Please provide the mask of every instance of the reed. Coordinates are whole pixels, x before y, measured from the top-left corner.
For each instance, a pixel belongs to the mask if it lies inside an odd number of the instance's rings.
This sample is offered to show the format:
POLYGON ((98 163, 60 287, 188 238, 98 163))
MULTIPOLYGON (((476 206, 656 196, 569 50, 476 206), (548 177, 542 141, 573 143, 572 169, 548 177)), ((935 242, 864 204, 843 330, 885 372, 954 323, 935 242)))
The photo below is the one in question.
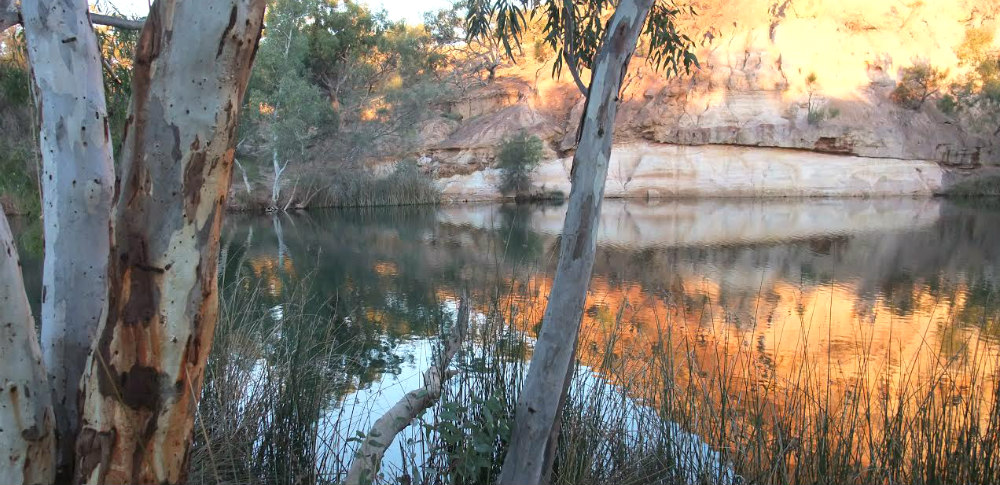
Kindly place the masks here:
MULTIPOLYGON (((1000 381, 994 373, 1000 366, 997 342, 988 336, 954 343, 951 350, 925 348, 936 355, 930 366, 901 362, 895 367, 882 366, 875 351, 861 346, 854 352, 853 373, 844 377, 830 355, 809 354, 803 346, 793 364, 778 371, 765 350, 741 343, 746 337, 708 324, 700 334, 681 332, 676 316, 695 311, 710 318, 723 310, 707 299, 692 307, 690 301, 655 323, 657 331, 637 336, 633 301, 587 316, 596 321, 581 338, 580 361, 563 411, 553 484, 733 483, 786 484, 983 484, 1000 482, 1000 381)), ((280 306, 280 324, 275 324, 274 309, 260 303, 267 293, 243 280, 224 304, 201 407, 192 462, 192 483, 339 483, 349 465, 358 439, 343 433, 343 422, 371 423, 372 404, 344 398, 379 378, 371 369, 372 338, 351 330, 365 325, 358 312, 335 315, 314 312, 304 290, 294 291, 280 306)), ((529 276, 514 282, 498 274, 492 284, 473 292, 473 329, 438 406, 415 422, 392 446, 400 458, 385 463, 375 483, 469 484, 494 482, 506 451, 518 391, 523 380, 541 312, 525 298, 537 298, 529 276)), ((1000 315, 981 315, 982 328, 996 328, 1000 315)), ((439 323, 443 333, 452 322, 446 308, 439 323)))

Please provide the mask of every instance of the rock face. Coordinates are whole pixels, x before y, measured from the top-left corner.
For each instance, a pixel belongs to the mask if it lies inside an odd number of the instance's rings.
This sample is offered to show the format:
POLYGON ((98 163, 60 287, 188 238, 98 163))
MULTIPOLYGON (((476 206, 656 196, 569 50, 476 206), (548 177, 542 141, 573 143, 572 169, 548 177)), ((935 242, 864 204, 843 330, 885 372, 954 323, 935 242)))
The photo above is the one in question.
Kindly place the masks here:
MULTIPOLYGON (((639 197, 646 198, 689 196, 754 197, 787 196, 863 196, 930 195, 940 192, 945 186, 947 172, 935 161, 884 159, 826 154, 796 150, 713 145, 689 146, 636 143, 613 148, 605 192, 611 198, 639 197)), ((444 198, 454 200, 493 200, 502 197, 496 189, 499 173, 495 168, 440 179, 444 198)), ((544 162, 535 173, 535 184, 548 191, 561 191, 568 195, 570 188, 569 174, 572 158, 562 158, 544 162)))
MULTIPOLYGON (((888 98, 902 70, 922 61, 949 72, 951 82, 968 71, 955 53, 969 28, 997 29, 1000 5, 996 0, 926 0, 908 3, 860 0, 694 0, 698 16, 681 22, 685 32, 699 43, 700 71, 669 80, 637 58, 625 83, 616 129, 617 145, 607 187, 608 196, 729 195, 860 195, 927 194, 939 191, 950 167, 969 169, 1000 164, 1000 140, 992 130, 940 112, 930 100, 917 111, 901 107, 888 98)), ((549 64, 526 59, 500 71, 496 82, 453 102, 446 116, 428 123, 437 129, 420 150, 429 170, 437 174, 448 198, 495 198, 492 156, 501 140, 525 129, 546 141, 548 161, 538 170, 537 185, 568 192, 566 160, 571 156, 583 99, 564 73, 561 81, 549 78, 549 64)))

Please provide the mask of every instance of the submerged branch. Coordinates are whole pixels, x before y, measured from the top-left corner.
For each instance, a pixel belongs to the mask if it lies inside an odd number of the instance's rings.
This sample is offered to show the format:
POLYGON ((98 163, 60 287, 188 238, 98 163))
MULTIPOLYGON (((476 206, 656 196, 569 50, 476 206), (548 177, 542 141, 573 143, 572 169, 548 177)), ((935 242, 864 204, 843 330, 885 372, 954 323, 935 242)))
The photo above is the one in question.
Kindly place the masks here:
POLYGON ((469 322, 469 305, 467 293, 462 293, 456 323, 441 352, 423 376, 424 386, 405 394, 393 407, 377 420, 363 440, 348 472, 344 485, 360 485, 374 483, 385 451, 392 443, 397 435, 435 403, 442 393, 443 384, 456 372, 447 369, 453 357, 462 346, 469 322))

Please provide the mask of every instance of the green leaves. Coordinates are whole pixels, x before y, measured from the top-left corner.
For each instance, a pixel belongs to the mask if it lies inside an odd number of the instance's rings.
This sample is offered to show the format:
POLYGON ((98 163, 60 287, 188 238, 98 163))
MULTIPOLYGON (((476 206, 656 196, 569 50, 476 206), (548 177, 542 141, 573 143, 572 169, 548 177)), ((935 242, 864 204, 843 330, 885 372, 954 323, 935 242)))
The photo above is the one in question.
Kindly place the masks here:
MULTIPOLYGON (((665 70, 669 76, 677 76, 683 68, 684 73, 689 73, 692 67, 700 67, 696 57, 692 51, 694 47, 693 41, 686 35, 678 32, 674 20, 679 14, 686 13, 672 3, 660 1, 654 4, 648 17, 644 34, 649 46, 649 53, 647 59, 656 70, 665 70)), ((691 7, 687 12, 694 16, 694 11, 691 7)))
POLYGON ((497 156, 497 165, 501 172, 499 189, 502 194, 519 196, 525 195, 530 191, 532 184, 532 173, 540 162, 543 148, 542 141, 536 136, 521 132, 502 144, 497 156))
MULTIPOLYGON (((553 75, 557 76, 565 66, 576 72, 581 67, 590 69, 603 43, 607 22, 618 3, 610 0, 548 0, 534 8, 535 3, 525 0, 469 0, 466 19, 468 39, 491 37, 499 39, 504 46, 507 57, 513 57, 513 47, 520 47, 521 38, 527 27, 526 12, 532 20, 536 15, 544 17, 544 42, 558 54, 553 64, 553 75)), ((656 70, 665 70, 668 75, 676 75, 700 67, 693 51, 694 43, 687 35, 678 31, 675 20, 680 15, 695 15, 694 7, 680 7, 672 0, 657 0, 649 13, 641 42, 649 46, 647 60, 656 70)))

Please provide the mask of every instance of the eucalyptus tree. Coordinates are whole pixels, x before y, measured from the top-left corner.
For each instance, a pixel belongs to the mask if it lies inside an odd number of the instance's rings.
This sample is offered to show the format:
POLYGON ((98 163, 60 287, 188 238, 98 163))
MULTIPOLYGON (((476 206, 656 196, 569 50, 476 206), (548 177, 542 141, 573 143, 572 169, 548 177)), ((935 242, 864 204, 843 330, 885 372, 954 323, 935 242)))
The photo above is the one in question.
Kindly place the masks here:
POLYGON ((86 0, 35 0, 15 9, 17 2, 0 2, 0 11, 17 13, 15 21, 23 23, 41 114, 40 142, 45 171, 43 193, 46 244, 42 328, 48 370, 50 377, 40 373, 42 368, 21 281, 5 220, 0 228, 4 252, 0 269, 4 337, 0 343, 5 388, 0 393, 0 450, 9 451, 0 462, 0 477, 6 483, 52 483, 56 459, 52 442, 60 442, 62 475, 54 480, 84 483, 183 483, 194 417, 217 316, 216 273, 220 229, 233 161, 236 124, 262 28, 266 0, 216 0, 203 3, 157 0, 145 22, 108 22, 130 27, 142 25, 137 47, 118 183, 111 179, 111 145, 97 45, 86 0), (71 479, 66 463, 76 465, 71 479), (79 415, 78 427, 69 421, 79 415))
MULTIPOLYGON (((79 383, 95 333, 105 310, 107 286, 107 262, 111 244, 110 231, 114 176, 112 150, 97 40, 85 10, 65 8, 58 2, 40 0, 23 4, 22 21, 41 124, 39 131, 44 246, 41 344, 55 407, 58 436, 74 437, 78 424, 77 399, 79 383)), ((60 440, 59 454, 60 468, 66 470, 72 457, 72 439, 60 440)))
POLYGON ((550 478, 559 432, 560 413, 569 385, 586 295, 594 262, 597 228, 610 156, 620 89, 640 35, 644 35, 648 46, 647 61, 674 74, 698 65, 690 38, 678 31, 674 20, 681 14, 694 12, 676 5, 673 0, 588 0, 581 2, 566 0, 548 0, 532 11, 535 2, 528 0, 471 0, 467 20, 470 36, 495 36, 501 39, 508 56, 519 43, 527 24, 526 14, 538 13, 545 19, 544 40, 559 55, 553 67, 554 74, 566 67, 586 100, 577 136, 577 145, 571 169, 572 187, 562 233, 557 269, 527 375, 517 402, 512 436, 499 481, 503 485, 547 483, 550 478), (591 70, 590 83, 584 83, 582 68, 591 70))
POLYGON ((25 291, 16 246, 4 212, 0 209, 0 357, 3 367, 0 377, 0 483, 15 485, 43 483, 52 483, 55 477, 55 449, 56 441, 55 418, 32 313, 25 291))

